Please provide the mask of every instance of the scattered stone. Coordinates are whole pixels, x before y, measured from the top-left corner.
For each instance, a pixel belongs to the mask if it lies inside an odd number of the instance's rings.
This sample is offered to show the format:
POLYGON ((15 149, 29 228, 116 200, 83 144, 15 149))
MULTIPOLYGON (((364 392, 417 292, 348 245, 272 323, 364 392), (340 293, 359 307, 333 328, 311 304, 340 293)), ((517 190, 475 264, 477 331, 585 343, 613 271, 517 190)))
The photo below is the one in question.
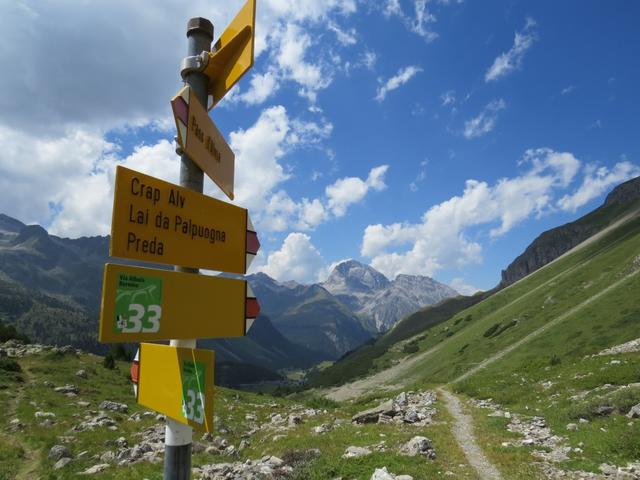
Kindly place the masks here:
POLYGON ((569 431, 577 431, 578 429, 578 425, 574 423, 570 423, 566 425, 566 429, 569 431))
POLYGON ((613 407, 606 405, 601 405, 603 406, 598 406, 595 411, 596 414, 602 416, 606 416, 611 414, 615 410, 614 407, 613 407))
POLYGON ((299 415, 295 415, 291 414, 293 415, 289 415, 288 419, 288 423, 290 427, 292 427, 296 425, 299 425, 303 423, 303 419, 299 415))
POLYGON ((389 472, 385 466, 380 469, 376 469, 370 479, 371 480, 413 480, 413 477, 406 475, 399 475, 397 476, 389 472))
POLYGON ((368 448, 362 447, 353 446, 349 446, 346 450, 342 457, 347 459, 352 458, 356 458, 368 455, 372 453, 368 448))
POLYGON ((82 408, 86 408, 90 406, 91 404, 91 402, 87 401, 79 401, 75 403, 77 404, 76 405, 82 408))
POLYGON ((70 393, 76 395, 80 392, 77 386, 70 384, 66 384, 66 385, 59 387, 55 387, 53 391, 64 394, 68 394, 70 393))
POLYGON ((432 418, 436 411, 433 407, 436 400, 435 392, 429 391, 423 392, 402 392, 394 399, 386 401, 371 409, 358 413, 352 417, 352 422, 361 424, 368 423, 395 423, 399 424, 406 423, 412 424, 416 426, 425 426, 431 423, 432 418))
POLYGON ((34 415, 36 419, 37 418, 54 418, 56 417, 55 413, 51 412, 36 411, 34 415))
POLYGON ((627 417, 631 419, 638 418, 640 418, 640 403, 631 408, 627 414, 627 417))
POLYGON ((111 465, 104 463, 102 464, 98 464, 91 467, 84 471, 79 473, 79 475, 90 475, 94 474, 99 473, 107 469, 111 465))
POLYGON ((627 353, 635 352, 640 351, 640 338, 638 338, 629 342, 606 349, 597 354, 600 356, 627 353))
POLYGON ((329 432, 332 430, 332 426, 328 424, 322 424, 313 428, 313 432, 317 434, 321 434, 329 432))
POLYGON ((86 370, 82 369, 80 369, 74 374, 78 377, 83 379, 87 379, 88 377, 86 370))
POLYGON ((431 440, 425 437, 421 436, 415 436, 410 440, 406 443, 400 447, 400 453, 405 455, 412 456, 421 455, 432 460, 435 459, 436 455, 435 449, 433 447, 431 440))
POLYGON ((116 421, 109 416, 100 414, 93 416, 89 415, 85 416, 85 420, 72 428, 72 431, 79 432, 90 430, 93 430, 100 427, 105 427, 112 430, 117 430, 116 421))
POLYGON ((55 470, 59 470, 63 468, 69 464, 72 460, 68 457, 65 457, 61 458, 54 464, 53 469, 55 470))
POLYGON ((116 402, 108 401, 103 401, 99 406, 99 408, 105 410, 109 410, 121 413, 127 413, 128 411, 128 406, 125 404, 116 402))
POLYGON ((72 456, 70 450, 66 446, 60 445, 54 445, 50 450, 48 455, 48 459, 53 460, 58 460, 65 457, 69 458, 72 456))

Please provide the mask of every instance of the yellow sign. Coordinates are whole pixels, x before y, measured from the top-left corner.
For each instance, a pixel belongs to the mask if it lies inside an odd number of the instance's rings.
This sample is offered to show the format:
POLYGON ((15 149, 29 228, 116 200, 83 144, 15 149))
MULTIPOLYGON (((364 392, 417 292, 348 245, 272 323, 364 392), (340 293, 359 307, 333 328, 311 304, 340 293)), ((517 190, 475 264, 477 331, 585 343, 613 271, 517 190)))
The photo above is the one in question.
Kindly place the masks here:
POLYGON ((259 305, 249 285, 243 280, 111 264, 106 264, 104 269, 99 341, 104 343, 115 342, 123 343, 175 339, 240 337, 246 334, 259 312, 259 305))
POLYGON ((208 350, 188 349, 156 344, 142 343, 140 347, 139 356, 137 400, 139 404, 163 414, 179 422, 190 426, 200 431, 211 432, 213 428, 214 372, 214 351, 208 350))
POLYGON ((216 105, 254 63, 255 23, 255 11, 256 7, 255 0, 248 0, 220 37, 215 45, 215 52, 209 53, 209 61, 203 72, 209 77, 209 93, 214 98, 210 108, 216 105))
POLYGON ((178 142, 185 154, 217 184, 229 198, 233 200, 235 155, 189 86, 187 84, 171 101, 172 107, 176 124, 178 142))
POLYGON ((187 189, 123 167, 117 166, 110 247, 110 256, 163 264, 167 264, 244 274, 251 260, 259 248, 257 237, 246 210, 187 189))

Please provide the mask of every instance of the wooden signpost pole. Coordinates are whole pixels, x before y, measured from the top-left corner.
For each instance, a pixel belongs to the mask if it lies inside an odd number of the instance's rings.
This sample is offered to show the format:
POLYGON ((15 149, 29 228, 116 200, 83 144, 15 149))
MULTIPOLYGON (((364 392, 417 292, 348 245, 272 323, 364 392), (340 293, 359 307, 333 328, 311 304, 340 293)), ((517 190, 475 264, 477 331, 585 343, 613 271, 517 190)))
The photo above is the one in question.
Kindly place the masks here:
MULTIPOLYGON (((189 480, 191 471, 192 428, 167 417, 165 436, 164 480, 189 480)), ((188 52, 189 57, 196 57, 204 51, 210 52, 214 32, 213 24, 205 18, 198 17, 189 19, 187 26, 188 52)), ((203 172, 184 152, 181 156, 180 175, 180 185, 200 193, 204 192, 203 187, 204 176, 203 172)), ((207 105, 209 78, 204 74, 195 70, 187 73, 183 78, 203 105, 207 105)), ((170 340, 170 346, 188 348, 196 348, 196 339, 182 340, 170 340)), ((176 271, 196 274, 200 271, 196 268, 184 268, 180 266, 175 266, 176 271)))

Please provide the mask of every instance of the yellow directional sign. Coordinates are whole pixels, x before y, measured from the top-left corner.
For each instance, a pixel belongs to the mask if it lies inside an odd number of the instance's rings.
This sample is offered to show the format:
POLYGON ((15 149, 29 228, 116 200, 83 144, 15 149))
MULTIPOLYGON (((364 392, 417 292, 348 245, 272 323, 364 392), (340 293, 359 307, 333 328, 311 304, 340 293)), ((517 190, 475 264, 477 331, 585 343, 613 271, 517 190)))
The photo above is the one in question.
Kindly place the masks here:
POLYGON ((240 337, 246 334, 259 312, 259 305, 249 285, 243 280, 111 264, 106 264, 104 271, 99 337, 99 342, 135 342, 174 339, 240 337))
POLYGON ((259 247, 257 236, 246 210, 187 189, 123 167, 117 166, 110 247, 110 255, 135 260, 244 274, 259 247))
POLYGON ((214 367, 214 352, 210 350, 201 350, 146 343, 141 343, 139 352, 137 369, 132 368, 132 380, 137 383, 137 400, 139 404, 163 414, 181 423, 186 424, 200 431, 211 432, 213 427, 214 367))
POLYGON ((255 0, 248 0, 239 12, 219 38, 215 45, 215 51, 210 53, 208 63, 203 71, 209 78, 209 93, 213 98, 213 102, 209 108, 213 108, 235 84, 249 68, 253 67, 254 59, 255 27, 255 11, 256 7, 255 0))
POLYGON ((177 129, 177 140, 186 155, 204 171, 224 192, 233 201, 235 155, 216 126, 208 115, 206 110, 198 100, 190 87, 186 84, 171 101, 172 107, 177 129))

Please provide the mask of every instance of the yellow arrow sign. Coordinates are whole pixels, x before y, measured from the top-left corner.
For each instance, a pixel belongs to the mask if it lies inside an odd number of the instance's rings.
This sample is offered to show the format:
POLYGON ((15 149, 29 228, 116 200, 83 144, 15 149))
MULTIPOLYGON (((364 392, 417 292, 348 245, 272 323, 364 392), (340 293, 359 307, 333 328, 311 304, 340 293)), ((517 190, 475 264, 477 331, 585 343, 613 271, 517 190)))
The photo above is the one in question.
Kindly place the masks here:
POLYGON ((104 269, 99 338, 99 342, 137 342, 174 339, 239 337, 247 334, 259 312, 260 307, 249 285, 243 280, 111 264, 106 264, 104 269))
POLYGON ((139 363, 132 368, 132 380, 137 383, 137 400, 139 404, 163 414, 181 423, 188 425, 200 431, 211 432, 213 427, 214 365, 214 351, 208 350, 188 349, 156 344, 141 343, 138 358, 139 363))
POLYGON ((217 41, 215 45, 215 51, 209 54, 209 60, 203 72, 209 77, 209 93, 214 98, 210 108, 214 107, 254 63, 255 23, 255 12, 256 7, 255 0, 248 0, 217 41))
POLYGON ((224 192, 233 201, 235 155, 189 86, 187 84, 171 101, 172 108, 176 124, 178 142, 185 154, 205 172, 224 192))
POLYGON ((244 274, 260 245, 246 209, 235 206, 187 189, 123 167, 117 166, 110 247, 110 255, 135 260, 244 274))

